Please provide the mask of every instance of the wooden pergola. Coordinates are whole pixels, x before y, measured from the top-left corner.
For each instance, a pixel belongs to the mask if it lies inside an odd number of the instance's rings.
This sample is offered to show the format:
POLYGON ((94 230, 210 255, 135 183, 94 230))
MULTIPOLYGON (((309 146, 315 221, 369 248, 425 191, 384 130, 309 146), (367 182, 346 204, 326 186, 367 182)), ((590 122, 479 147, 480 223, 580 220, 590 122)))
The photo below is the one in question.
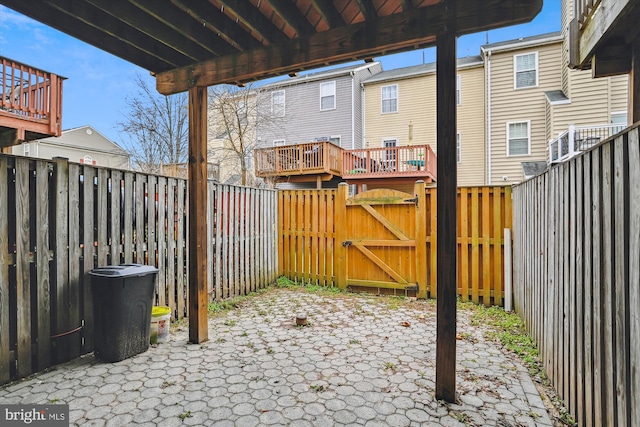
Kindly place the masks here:
POLYGON ((156 76, 157 90, 165 95, 189 91, 189 340, 196 343, 208 340, 207 311, 206 237, 207 177, 207 86, 227 83, 241 85, 247 82, 355 60, 367 60, 378 56, 437 45, 438 164, 437 231, 439 238, 437 253, 437 325, 436 398, 455 402, 456 330, 456 265, 457 261, 456 198, 456 38, 462 35, 530 21, 540 12, 543 0, 91 0, 0 0, 1 4, 150 71, 156 76))

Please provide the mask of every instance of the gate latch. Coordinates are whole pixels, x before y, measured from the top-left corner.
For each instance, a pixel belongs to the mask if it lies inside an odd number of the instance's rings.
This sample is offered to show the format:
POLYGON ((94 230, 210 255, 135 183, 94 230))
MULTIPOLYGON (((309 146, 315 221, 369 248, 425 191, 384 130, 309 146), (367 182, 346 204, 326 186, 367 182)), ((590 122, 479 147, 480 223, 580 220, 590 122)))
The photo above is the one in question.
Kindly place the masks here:
POLYGON ((352 243, 351 241, 347 240, 348 241, 344 241, 342 244, 343 247, 347 247, 351 245, 352 243))

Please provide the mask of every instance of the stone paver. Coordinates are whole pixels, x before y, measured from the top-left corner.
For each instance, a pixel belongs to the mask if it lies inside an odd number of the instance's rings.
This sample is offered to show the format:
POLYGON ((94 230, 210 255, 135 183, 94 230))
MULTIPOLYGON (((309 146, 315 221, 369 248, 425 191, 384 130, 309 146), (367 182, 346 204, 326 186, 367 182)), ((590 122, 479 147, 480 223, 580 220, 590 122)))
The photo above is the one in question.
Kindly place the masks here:
POLYGON ((421 426, 508 425, 551 426, 550 417, 528 373, 515 358, 484 339, 481 326, 472 326, 464 309, 458 312, 458 328, 472 335, 474 340, 458 340, 457 390, 460 398, 454 405, 435 400, 435 355, 436 333, 435 307, 431 302, 383 298, 365 295, 309 293, 296 290, 276 289, 248 298, 238 309, 209 320, 209 342, 190 345, 185 325, 172 331, 170 341, 151 348, 147 352, 117 363, 104 363, 89 355, 45 373, 0 388, 0 401, 9 403, 70 404, 70 425, 139 426, 333 426, 421 426), (307 313, 310 326, 295 327, 295 316, 301 313, 307 313))

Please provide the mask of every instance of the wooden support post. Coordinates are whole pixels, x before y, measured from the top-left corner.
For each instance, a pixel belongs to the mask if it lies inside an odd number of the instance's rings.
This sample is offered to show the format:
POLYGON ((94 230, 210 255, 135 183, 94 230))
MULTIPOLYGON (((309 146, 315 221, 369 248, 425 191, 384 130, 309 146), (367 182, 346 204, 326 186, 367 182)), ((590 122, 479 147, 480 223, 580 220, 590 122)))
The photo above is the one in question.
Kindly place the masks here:
POLYGON ((629 115, 631 120, 631 124, 637 123, 640 119, 640 41, 634 40, 632 47, 632 67, 629 82, 630 87, 629 96, 629 115))
POLYGON ((427 295, 427 265, 429 261, 427 257, 427 207, 425 181, 419 180, 414 184, 414 194, 417 200, 415 226, 416 258, 416 271, 418 291, 417 292, 417 298, 426 299, 427 295))
POLYGON ((335 267, 337 284, 340 289, 346 289, 347 285, 347 251, 348 249, 345 243, 347 236, 346 214, 347 208, 346 203, 348 196, 348 185, 345 183, 339 183, 335 204, 335 216, 334 221, 336 233, 336 239, 334 249, 334 263, 335 267))
MULTIPOLYGON (((456 314, 457 280, 457 208, 456 204, 457 192, 456 135, 456 40, 454 28, 448 28, 448 33, 437 36, 437 145, 438 149, 437 170, 438 182, 437 203, 437 326, 436 363, 436 399, 453 403, 456 401, 456 314)), ((454 3, 449 1, 449 8, 454 7, 454 3)))
POLYGON ((194 87, 189 90, 189 163, 188 167, 189 197, 189 278, 188 297, 189 341, 193 343, 200 343, 208 340, 207 292, 208 288, 207 277, 207 226, 206 220, 207 214, 207 87, 194 87))

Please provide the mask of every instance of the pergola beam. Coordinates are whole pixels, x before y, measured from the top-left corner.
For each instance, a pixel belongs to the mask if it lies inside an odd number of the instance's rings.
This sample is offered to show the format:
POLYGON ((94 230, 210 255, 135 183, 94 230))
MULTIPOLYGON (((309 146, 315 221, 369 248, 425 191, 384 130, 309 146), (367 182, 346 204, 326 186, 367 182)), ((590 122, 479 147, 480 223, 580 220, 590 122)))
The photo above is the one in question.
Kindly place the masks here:
MULTIPOLYGON (((333 64, 374 57, 382 52, 386 54, 434 45, 436 35, 446 33, 445 3, 438 3, 432 6, 424 7, 314 34, 307 37, 295 38, 281 43, 218 58, 157 74, 157 88, 160 93, 169 94, 183 92, 194 86, 210 86, 218 84, 246 82, 285 74, 292 70, 302 70, 326 65, 328 56, 333 64)), ((529 21, 541 8, 540 3, 522 0, 497 0, 482 2, 475 0, 457 0, 456 5, 456 36, 506 25, 529 21)))

